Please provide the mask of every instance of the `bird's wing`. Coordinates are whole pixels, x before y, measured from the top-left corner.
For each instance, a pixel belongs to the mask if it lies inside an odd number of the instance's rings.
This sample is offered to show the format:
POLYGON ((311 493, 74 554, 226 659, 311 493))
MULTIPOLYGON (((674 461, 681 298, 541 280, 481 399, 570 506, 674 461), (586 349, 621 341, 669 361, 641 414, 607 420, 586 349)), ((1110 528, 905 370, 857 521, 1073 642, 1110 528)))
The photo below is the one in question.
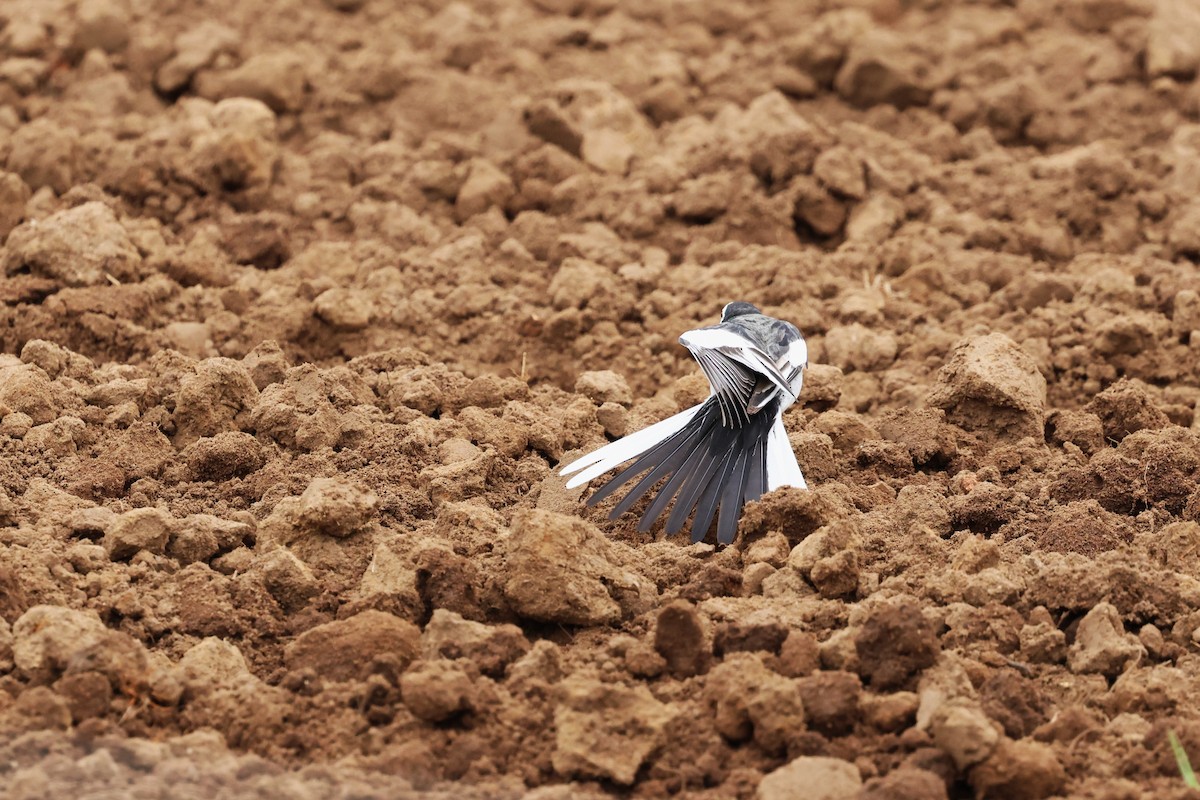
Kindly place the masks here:
POLYGON ((720 351, 697 347, 689 349, 704 373, 720 406, 723 424, 727 427, 740 427, 749 421, 748 403, 757 383, 757 376, 743 365, 731 359, 720 351))
MULTIPOLYGON (((808 360, 806 343, 801 337, 792 342, 777 363, 781 373, 785 375, 790 392, 793 397, 798 397, 802 386, 803 372, 807 365, 808 360)), ((747 404, 749 413, 754 414, 767 405, 779 392, 779 387, 771 380, 763 375, 759 381, 747 404)))
POLYGON ((779 360, 774 360, 755 343, 737 332, 717 326, 690 331, 680 336, 680 341, 694 356, 704 372, 721 406, 725 424, 744 425, 750 415, 762 410, 781 390, 794 399, 799 393, 803 370, 807 364, 807 348, 803 339, 799 338, 792 342, 779 360))
POLYGON ((755 343, 738 333, 720 326, 714 326, 685 332, 680 338, 680 342, 694 353, 699 349, 716 352, 756 373, 768 377, 773 383, 790 396, 794 397, 788 378, 772 358, 755 343))

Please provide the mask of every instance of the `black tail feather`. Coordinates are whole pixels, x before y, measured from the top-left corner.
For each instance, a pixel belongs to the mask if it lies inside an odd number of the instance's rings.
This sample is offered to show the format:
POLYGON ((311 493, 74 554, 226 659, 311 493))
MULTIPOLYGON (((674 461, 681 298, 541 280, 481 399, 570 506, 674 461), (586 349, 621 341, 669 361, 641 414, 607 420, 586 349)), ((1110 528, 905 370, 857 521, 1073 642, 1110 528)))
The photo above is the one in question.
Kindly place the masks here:
POLYGON ((605 499, 636 476, 645 474, 613 509, 609 518, 615 518, 627 511, 662 480, 667 479, 641 518, 638 529, 645 531, 665 513, 672 499, 676 501, 666 522, 666 533, 673 534, 680 530, 694 510, 691 541, 702 541, 716 515, 719 543, 730 544, 736 536, 737 525, 744 503, 759 498, 767 490, 766 450, 769 433, 778 413, 778 400, 770 403, 738 428, 726 427, 722 422, 722 409, 717 399, 711 397, 682 429, 645 452, 595 492, 587 502, 590 507, 605 499))
MULTIPOLYGON (((668 504, 685 485, 685 482, 694 482, 700 470, 700 466, 707 455, 709 447, 702 441, 693 447, 685 462, 676 469, 668 481, 659 491, 640 521, 639 530, 648 531, 654 522, 665 510, 668 504)), ((710 440, 715 432, 709 432, 710 440)))
MULTIPOLYGON (((678 450, 685 449, 688 442, 699 430, 694 424, 697 418, 693 418, 685 427, 637 457, 635 461, 603 485, 587 499, 586 505, 593 506, 612 494, 623 485, 652 466, 658 466, 678 450)), ((636 499, 652 486, 653 481, 647 484, 644 478, 629 494, 636 499)))
POLYGON ((735 537, 745 489, 746 469, 749 453, 742 449, 735 457, 733 470, 721 491, 720 507, 717 520, 718 542, 722 544, 730 544, 735 537))
POLYGON ((703 441, 709 432, 709 420, 701 420, 699 425, 693 430, 689 431, 687 427, 677 435, 684 434, 666 456, 659 463, 654 464, 652 459, 647 459, 651 464, 641 465, 641 458, 634 464, 640 469, 650 468, 648 472, 628 494, 617 505, 610 513, 610 519, 614 519, 627 511, 644 495, 648 492, 663 478, 678 473, 687 460, 703 441))
MULTIPOLYGON (((703 492, 720 470, 724 461, 724 453, 732 452, 732 439, 729 445, 723 448, 717 447, 705 448, 703 460, 692 473, 693 477, 679 494, 665 525, 665 530, 668 535, 674 535, 682 530, 691 512, 696 509, 703 492)), ((730 429, 722 428, 718 432, 728 435, 730 429)))
POLYGON ((766 439, 755 441, 748 465, 747 484, 744 494, 744 502, 750 502, 759 498, 766 492, 766 439))
POLYGON ((705 488, 697 507, 691 532, 691 539, 693 543, 703 541, 716 514, 722 493, 722 488, 726 483, 734 468, 736 460, 736 452, 731 449, 723 458, 719 470, 705 488))

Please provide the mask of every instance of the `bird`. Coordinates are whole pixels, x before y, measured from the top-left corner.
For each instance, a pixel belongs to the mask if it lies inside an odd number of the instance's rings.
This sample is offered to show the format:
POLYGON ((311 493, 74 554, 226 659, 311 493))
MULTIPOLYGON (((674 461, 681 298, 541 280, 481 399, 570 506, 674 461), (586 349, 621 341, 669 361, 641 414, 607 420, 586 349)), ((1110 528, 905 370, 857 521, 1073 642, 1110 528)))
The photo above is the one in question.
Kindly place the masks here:
POLYGON ((664 528, 669 536, 680 532, 692 514, 691 542, 703 541, 716 516, 718 543, 732 544, 744 504, 782 486, 808 488, 783 426, 783 413, 798 399, 808 361, 806 341, 796 325, 768 316, 750 302, 736 301, 724 305, 718 324, 685 332, 678 339, 698 364, 710 384, 710 395, 704 402, 608 444, 560 468, 560 476, 573 475, 566 487, 579 487, 632 460, 588 498, 587 506, 594 506, 637 477, 642 477, 611 511, 608 518, 615 520, 666 478, 640 520, 639 530, 646 533, 675 499, 664 528))

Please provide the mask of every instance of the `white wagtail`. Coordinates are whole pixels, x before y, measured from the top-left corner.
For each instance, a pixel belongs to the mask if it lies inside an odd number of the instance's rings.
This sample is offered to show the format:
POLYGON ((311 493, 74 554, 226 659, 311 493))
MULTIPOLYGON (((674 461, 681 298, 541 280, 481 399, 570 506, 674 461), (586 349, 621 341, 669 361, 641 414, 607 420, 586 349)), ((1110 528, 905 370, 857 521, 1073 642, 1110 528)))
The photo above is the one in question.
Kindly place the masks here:
POLYGON ((805 340, 795 325, 762 314, 756 306, 739 300, 723 307, 720 324, 689 331, 678 339, 696 359, 710 384, 711 393, 705 402, 609 444, 561 468, 560 474, 580 473, 567 482, 568 488, 578 487, 631 459, 637 459, 594 493, 586 503, 593 506, 639 475, 646 473, 610 513, 610 520, 627 511, 662 479, 668 479, 641 518, 638 530, 647 531, 673 498, 677 498, 665 525, 667 534, 678 533, 694 510, 691 541, 703 540, 719 507, 718 542, 731 544, 744 503, 782 486, 807 487, 786 434, 781 415, 799 396, 808 359, 805 340))

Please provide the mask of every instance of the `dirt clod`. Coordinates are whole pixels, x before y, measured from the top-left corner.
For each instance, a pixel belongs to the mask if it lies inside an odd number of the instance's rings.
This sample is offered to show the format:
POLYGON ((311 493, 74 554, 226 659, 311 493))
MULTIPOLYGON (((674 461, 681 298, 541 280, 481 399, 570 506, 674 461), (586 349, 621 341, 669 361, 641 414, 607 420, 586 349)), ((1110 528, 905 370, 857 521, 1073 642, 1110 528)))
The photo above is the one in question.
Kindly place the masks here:
POLYGON ((127 559, 141 551, 160 554, 165 552, 173 528, 177 522, 171 518, 169 514, 158 508, 144 508, 130 511, 118 516, 106 530, 103 543, 110 559, 117 560, 127 559))
POLYGON ((1059 794, 1066 781, 1066 772, 1051 748, 1042 743, 1024 740, 1016 741, 1004 739, 987 759, 972 770, 970 780, 979 798, 1012 798, 1016 800, 1039 800, 1059 794))
POLYGON ((1129 542, 1133 537, 1133 532, 1122 518, 1107 511, 1093 500, 1071 503, 1054 510, 1051 515, 1046 529, 1038 535, 1039 544, 1044 550, 1062 552, 1074 552, 1092 556, 1102 552, 1116 549, 1129 542))
POLYGON ((665 606, 657 616, 654 638, 654 648, 666 661, 667 668, 678 677, 690 677, 706 670, 709 656, 703 621, 692 605, 681 601, 665 606))
POLYGON ((202 438, 191 444, 183 454, 191 474, 196 480, 221 481, 236 477, 243 477, 259 469, 266 463, 267 457, 258 441, 250 434, 238 431, 223 431, 211 437, 202 438))
POLYGON ((380 611, 367 610, 347 619, 331 622, 309 629, 294 640, 285 650, 285 661, 291 671, 311 670, 322 678, 333 681, 346 681, 364 678, 371 671, 374 658, 385 655, 396 660, 402 666, 416 658, 419 653, 420 630, 409 622, 380 611))
POLYGON ((286 610, 292 611, 300 608, 320 592, 320 585, 308 566, 286 547, 279 547, 268 555, 261 564, 263 584, 272 597, 286 610))
MULTIPOLYGON (((22 439, 32 425, 41 425, 53 421, 58 416, 59 407, 54 395, 53 386, 44 371, 34 365, 18 364, 0 364, 0 402, 10 410, 6 417, 21 413, 28 421, 20 438, 22 439)), ((13 420, 8 422, 10 431, 16 433, 13 420)))
POLYGON ((439 608, 434 611, 422 634, 422 652, 425 658, 438 657, 452 659, 464 658, 470 660, 482 673, 497 678, 503 674, 508 665, 525 655, 530 650, 531 644, 516 625, 506 624, 492 626, 466 619, 454 612, 439 608))
POLYGON ((8 236, 2 265, 6 274, 24 270, 53 279, 69 286, 95 286, 111 280, 130 280, 138 278, 143 259, 112 210, 104 203, 93 201, 52 215, 36 224, 26 223, 15 228, 8 236))
POLYGON ((630 405, 632 401, 632 395, 628 385, 623 377, 617 373, 609 370, 580 373, 575 384, 576 391, 588 397, 598 404, 613 402, 626 406, 630 405))
POLYGON ((1118 443, 1128 435, 1141 430, 1162 428, 1169 423, 1169 418, 1153 401, 1142 382, 1130 378, 1118 382, 1094 397, 1086 409, 1099 417, 1106 439, 1118 443))
POLYGON ((997 725, 974 703, 964 700, 953 700, 940 706, 930 720, 929 729, 934 743, 953 760, 958 769, 964 770, 987 759, 998 745, 1002 737, 997 725))
POLYGON ((705 693, 715 712, 714 723, 718 732, 729 741, 741 742, 752 738, 760 746, 772 753, 785 753, 789 745, 799 740, 805 731, 805 712, 798 682, 781 676, 767 669, 756 654, 738 653, 727 657, 708 674, 705 693))
POLYGON ((802 798, 812 798, 822 800, 850 800, 857 797, 862 783, 860 772, 852 763, 835 758, 819 757, 800 757, 766 775, 757 789, 756 800, 798 800, 802 798))
POLYGON ((306 530, 342 539, 362 529, 372 519, 378 500, 373 493, 340 479, 332 478, 320 478, 311 482, 300 497, 298 521, 306 530))
POLYGON ((474 702, 475 689, 467 672, 455 663, 443 660, 433 661, 417 661, 400 677, 400 690, 405 704, 412 713, 421 719, 435 723, 444 721, 456 714, 470 709, 474 702))
POLYGON ((1032 358, 1004 334, 995 333, 961 342, 953 350, 947 363, 938 374, 937 383, 929 398, 930 404, 946 409, 949 420, 970 430, 986 433, 990 436, 1002 432, 1017 438, 1024 436, 1042 437, 1047 384, 1032 358))
POLYGON ((514 523, 512 531, 503 545, 507 564, 504 592, 518 614, 536 620, 577 625, 589 625, 612 622, 648 608, 656 594, 654 586, 632 568, 633 554, 610 540, 588 523, 577 518, 545 511, 523 513, 514 523))
POLYGON ((669 708, 658 701, 643 686, 632 689, 580 676, 571 676, 558 686, 558 703, 554 716, 555 733, 554 770, 565 778, 574 776, 604 778, 626 786, 632 783, 640 766, 663 742, 664 730, 674 715, 669 708))
POLYGON ((834 671, 823 671, 799 680, 799 687, 809 727, 826 736, 844 736, 852 730, 858 717, 862 686, 859 677, 853 673, 834 671))
POLYGON ((1068 652, 1068 664, 1073 672, 1097 672, 1113 678, 1137 663, 1144 657, 1146 651, 1136 636, 1125 632, 1119 612, 1109 602, 1096 605, 1080 622, 1075 639, 1068 652))
POLYGON ((109 632, 94 613, 87 613, 57 606, 39 605, 31 608, 15 621, 12 627, 12 651, 15 668, 35 682, 44 683, 65 670, 77 653, 99 642, 109 632))
POLYGON ((922 615, 918 606, 909 599, 879 607, 866 620, 853 641, 859 662, 859 673, 873 689, 901 688, 926 667, 932 666, 937 659, 940 647, 934 626, 922 615))

